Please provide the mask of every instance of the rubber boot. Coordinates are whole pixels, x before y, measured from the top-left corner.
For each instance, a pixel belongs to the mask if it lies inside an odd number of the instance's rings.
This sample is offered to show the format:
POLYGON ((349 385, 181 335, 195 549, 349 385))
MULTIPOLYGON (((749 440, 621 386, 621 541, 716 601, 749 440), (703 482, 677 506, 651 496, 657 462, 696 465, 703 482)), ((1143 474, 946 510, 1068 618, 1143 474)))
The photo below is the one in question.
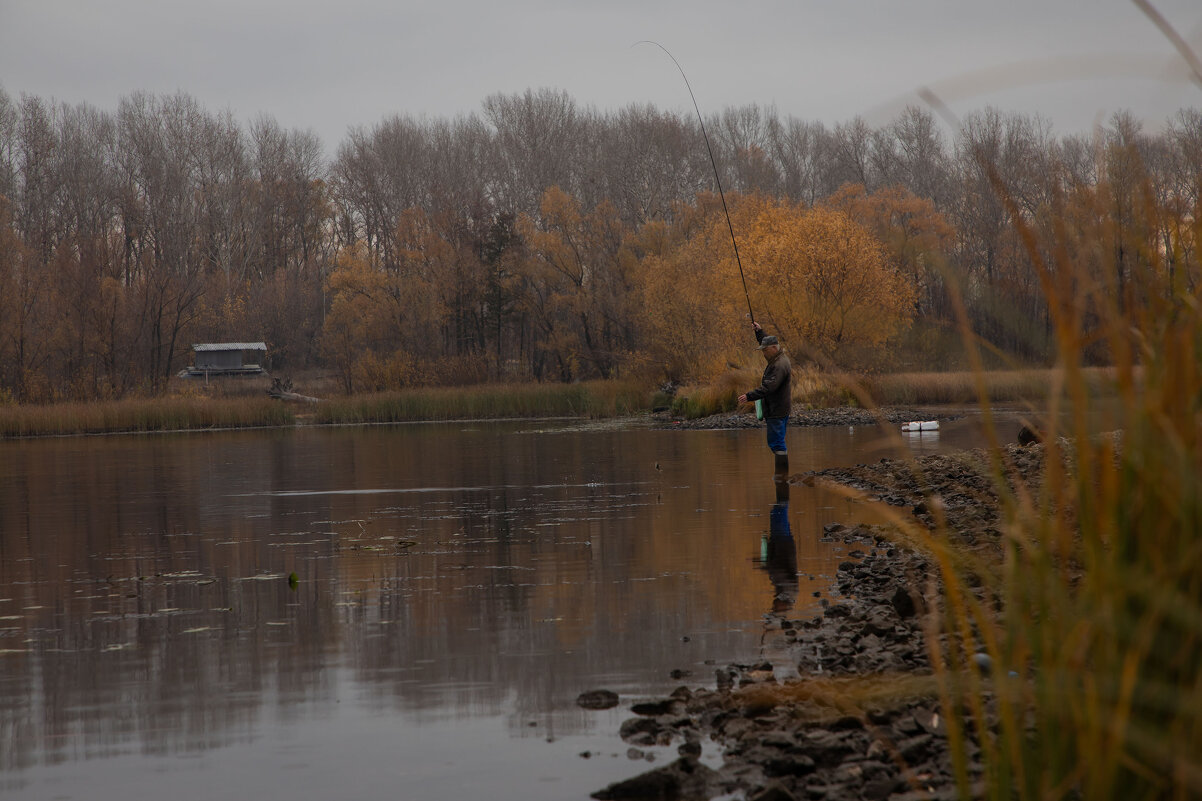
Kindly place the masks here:
POLYGON ((775 463, 775 471, 777 475, 782 475, 787 474, 789 465, 788 464, 788 456, 786 451, 774 451, 775 463))

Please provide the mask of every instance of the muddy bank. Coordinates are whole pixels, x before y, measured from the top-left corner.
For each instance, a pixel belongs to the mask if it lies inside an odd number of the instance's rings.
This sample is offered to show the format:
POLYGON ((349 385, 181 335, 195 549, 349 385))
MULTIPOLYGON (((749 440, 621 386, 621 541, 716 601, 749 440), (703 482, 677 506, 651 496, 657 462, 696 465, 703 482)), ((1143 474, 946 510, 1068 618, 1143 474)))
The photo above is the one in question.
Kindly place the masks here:
MULTIPOLYGON (((759 801, 799 799, 886 799, 955 798, 957 794, 945 719, 937 699, 924 628, 927 610, 939 602, 940 587, 935 567, 924 556, 893 544, 881 528, 830 524, 824 534, 847 545, 849 559, 840 565, 830 601, 816 614, 777 613, 767 619, 768 628, 784 645, 776 662, 752 662, 717 668, 713 688, 679 688, 670 697, 636 705, 619 733, 632 749, 677 745, 675 762, 595 792, 597 799, 733 797, 759 801), (703 743, 712 742, 721 750, 722 764, 714 769, 699 759, 703 743), (799 678, 779 681, 776 673, 795 673, 799 678)), ((933 506, 941 505, 951 531, 967 545, 987 549, 996 546, 999 509, 985 450, 796 474, 789 479, 793 485, 828 481, 852 487, 933 527, 933 506)), ((1010 481, 1036 481, 1042 469, 1043 446, 1006 447, 1003 458, 1010 481)), ((976 785, 983 773, 976 743, 968 740, 969 780, 976 785)))

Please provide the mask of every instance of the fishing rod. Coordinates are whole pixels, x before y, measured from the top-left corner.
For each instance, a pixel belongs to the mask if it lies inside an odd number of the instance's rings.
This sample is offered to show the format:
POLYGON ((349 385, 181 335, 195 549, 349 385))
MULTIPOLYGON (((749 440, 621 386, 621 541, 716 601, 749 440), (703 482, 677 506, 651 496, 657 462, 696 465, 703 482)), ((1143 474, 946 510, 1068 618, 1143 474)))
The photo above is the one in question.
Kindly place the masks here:
POLYGON ((647 43, 658 47, 674 62, 683 78, 693 103, 707 149, 731 238, 733 250, 740 275, 751 322, 755 322, 744 272, 742 266, 733 226, 725 198, 714 154, 708 138, 701 113, 696 99, 686 74, 680 64, 667 48, 654 40, 641 40, 634 45, 647 43))

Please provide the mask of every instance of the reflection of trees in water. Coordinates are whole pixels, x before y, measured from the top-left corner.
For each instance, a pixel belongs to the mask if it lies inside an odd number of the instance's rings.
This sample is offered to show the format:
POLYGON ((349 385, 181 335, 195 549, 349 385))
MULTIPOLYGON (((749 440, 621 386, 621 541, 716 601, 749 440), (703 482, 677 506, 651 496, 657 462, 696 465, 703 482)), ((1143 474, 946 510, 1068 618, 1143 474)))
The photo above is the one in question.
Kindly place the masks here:
POLYGON ((6 657, 0 723, 6 746, 0 753, 0 768, 11 769, 126 752, 131 744, 146 755, 186 752, 251 740, 265 703, 275 700, 282 706, 332 696, 326 668, 330 642, 338 639, 333 604, 322 602, 316 584, 290 591, 284 577, 268 581, 223 579, 204 585, 188 580, 147 579, 140 582, 138 598, 123 598, 132 608, 115 614, 40 621, 28 631, 35 641, 27 654, 6 657), (138 607, 178 611, 136 611, 138 607))
POLYGON ((19 652, 0 655, 0 734, 0 770, 128 752, 131 747, 147 755, 184 752, 250 739, 264 703, 274 695, 291 701, 330 695, 323 664, 339 633, 333 605, 316 590, 332 580, 331 559, 336 546, 325 533, 303 533, 281 538, 268 495, 247 496, 247 486, 272 472, 274 437, 185 437, 87 439, 5 444, 10 470, 21 473, 23 486, 0 481, 0 596, 13 599, 0 607, 0 615, 17 617, 0 648, 19 652), (307 579, 291 592, 285 576, 303 563, 307 579))
MULTIPOLYGON (((72 448, 29 442, 14 463, 26 484, 0 483, 0 597, 13 596, 14 632, 1 640, 30 650, 0 657, 0 770, 120 752, 179 753, 245 741, 318 703, 346 697, 342 667, 376 704, 416 718, 505 714, 513 734, 563 735, 587 726, 590 719, 572 702, 597 682, 626 693, 657 680, 671 687, 670 671, 691 668, 707 657, 737 658, 766 599, 762 580, 736 554, 745 523, 751 489, 722 479, 715 466, 744 458, 743 439, 673 437, 657 443, 644 431, 622 440, 571 435, 506 437, 501 455, 488 443, 458 447, 443 429, 385 430, 359 432, 241 435, 75 443, 72 448), (269 490, 401 487, 410 485, 467 489, 411 494, 278 494, 269 490), (687 477, 667 486, 652 466, 658 461, 690 464, 687 477), (301 579, 294 593, 284 578, 294 569, 301 579)), ((743 438, 758 453, 760 439, 743 438)))

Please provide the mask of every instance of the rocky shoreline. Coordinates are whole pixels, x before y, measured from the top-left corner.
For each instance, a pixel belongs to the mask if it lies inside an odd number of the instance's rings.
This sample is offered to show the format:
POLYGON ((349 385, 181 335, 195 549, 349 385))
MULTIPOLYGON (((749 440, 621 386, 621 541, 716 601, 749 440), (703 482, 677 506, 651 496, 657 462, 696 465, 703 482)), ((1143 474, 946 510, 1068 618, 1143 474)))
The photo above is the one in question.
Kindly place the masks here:
MULTIPOLYGON (((794 406, 789 418, 789 425, 799 427, 828 426, 850 426, 869 425, 882 422, 896 424, 917 420, 935 420, 946 421, 958 418, 961 413, 944 407, 886 407, 874 411, 860 407, 802 408, 794 406)), ((652 414, 654 424, 659 427, 687 430, 736 429, 762 427, 763 423, 752 414, 745 412, 722 413, 695 419, 686 419, 675 417, 664 411, 652 414)))
MULTIPOLYGON (((848 560, 840 565, 830 601, 813 617, 773 614, 767 624, 784 643, 783 660, 724 666, 716 671, 714 689, 680 687, 670 697, 635 705, 619 734, 633 749, 677 745, 677 760, 593 793, 594 799, 721 798, 767 801, 859 799, 909 801, 958 798, 945 719, 939 706, 924 628, 926 610, 938 602, 940 587, 936 569, 925 556, 893 543, 878 526, 830 524, 825 534, 849 546, 848 560), (721 749, 722 765, 713 769, 699 758, 707 740, 721 749), (776 673, 792 673, 795 667, 798 679, 778 680, 776 673)), ((951 532, 967 547, 991 549, 997 546, 998 504, 984 450, 793 474, 789 484, 837 483, 904 510, 929 529, 934 528, 933 507, 938 504, 951 532)), ((1042 445, 1008 446, 1003 455, 1010 480, 1036 481, 1042 468, 1042 445)), ((821 410, 799 415, 810 424, 863 424, 847 421, 856 410, 821 410)), ((981 794, 979 748, 970 740, 965 743, 974 795, 981 794)), ((890 422, 939 418, 901 408, 881 415, 890 422)), ((710 417, 708 427, 724 427, 710 417)))

